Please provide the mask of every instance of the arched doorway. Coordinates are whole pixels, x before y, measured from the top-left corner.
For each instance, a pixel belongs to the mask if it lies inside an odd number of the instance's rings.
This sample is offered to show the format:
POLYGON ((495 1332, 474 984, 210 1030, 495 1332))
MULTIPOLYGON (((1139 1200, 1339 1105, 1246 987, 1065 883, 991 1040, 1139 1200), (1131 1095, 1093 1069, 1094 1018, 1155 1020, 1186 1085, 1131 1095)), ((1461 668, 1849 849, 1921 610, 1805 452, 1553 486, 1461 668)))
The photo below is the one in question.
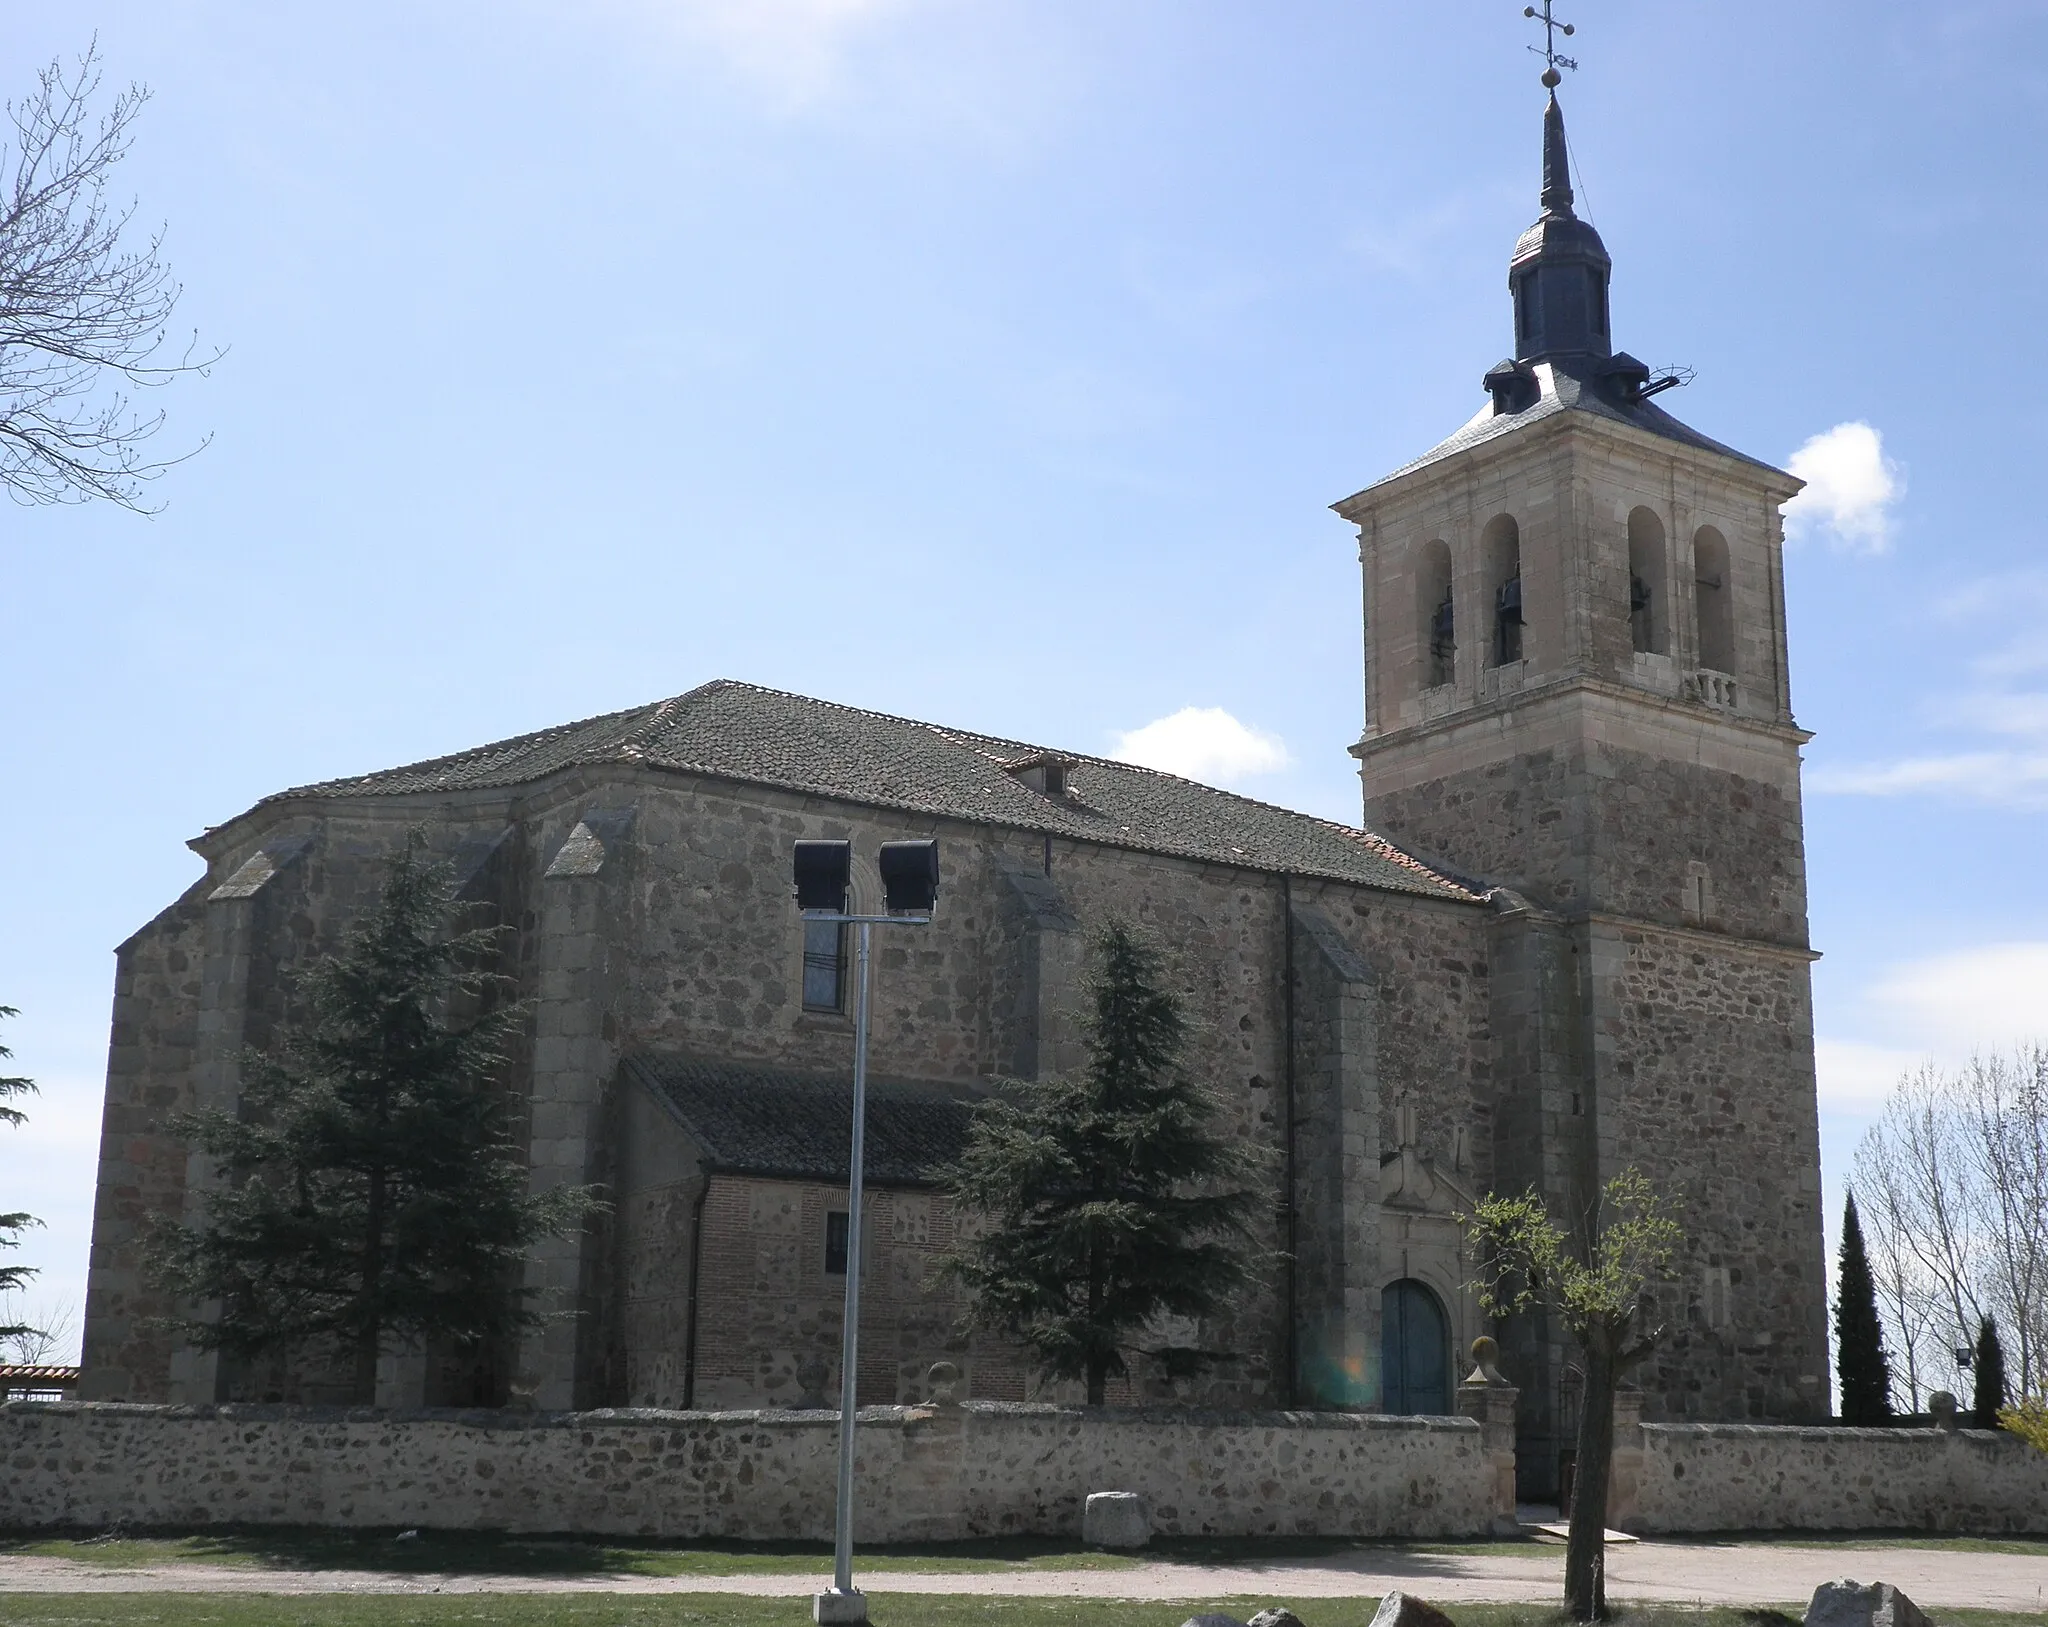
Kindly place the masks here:
POLYGON ((1385 1413, 1409 1415, 1443 1415, 1451 1412, 1449 1390, 1449 1343, 1445 1315, 1436 1297, 1422 1282, 1404 1278, 1387 1286, 1382 1293, 1382 1370, 1385 1413))

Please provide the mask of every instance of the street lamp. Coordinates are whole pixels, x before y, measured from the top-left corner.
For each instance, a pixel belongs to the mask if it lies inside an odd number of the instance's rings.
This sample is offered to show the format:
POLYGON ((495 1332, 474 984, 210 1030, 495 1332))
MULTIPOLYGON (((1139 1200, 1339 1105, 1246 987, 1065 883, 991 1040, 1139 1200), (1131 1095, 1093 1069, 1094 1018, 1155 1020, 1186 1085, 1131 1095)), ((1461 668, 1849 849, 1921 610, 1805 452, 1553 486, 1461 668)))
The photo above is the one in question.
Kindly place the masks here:
POLYGON ((929 925, 938 892, 939 864, 935 839, 883 843, 877 858, 884 894, 884 914, 866 915, 850 912, 851 844, 845 841, 801 840, 794 843, 793 866, 797 904, 804 920, 852 925, 856 931, 855 1041, 845 1291, 842 1336, 841 1414, 835 1528, 835 1572, 833 1589, 813 1595, 814 1620, 821 1625, 866 1623, 865 1597, 853 1588, 851 1568, 854 1452, 858 1331, 862 1260, 866 1065, 869 1013, 870 931, 876 925, 929 925))

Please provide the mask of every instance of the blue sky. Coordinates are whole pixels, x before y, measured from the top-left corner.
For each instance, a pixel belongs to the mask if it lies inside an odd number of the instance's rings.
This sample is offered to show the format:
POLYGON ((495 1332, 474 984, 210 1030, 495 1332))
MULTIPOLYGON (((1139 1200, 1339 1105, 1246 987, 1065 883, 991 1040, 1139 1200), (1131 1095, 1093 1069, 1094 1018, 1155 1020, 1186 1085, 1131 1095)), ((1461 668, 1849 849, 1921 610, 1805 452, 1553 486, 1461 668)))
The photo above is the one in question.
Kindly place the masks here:
MULTIPOLYGON (((1194 708, 1133 748, 1272 801, 1355 819, 1360 645, 1354 540, 1325 506, 1432 444, 1476 409, 1481 374, 1510 347, 1504 262, 1535 207, 1541 93, 1518 4, 1179 0, 371 0, 341 9, 236 0, 85 0, 5 9, 0 78, 9 96, 97 30, 110 78, 154 88, 125 177, 187 287, 180 320, 233 350, 211 378, 172 388, 166 444, 213 443, 157 486, 164 513, 0 508, 0 1000, 23 1009, 4 1035, 44 1088, 29 1126, 0 1139, 0 1202, 47 1218, 22 1253, 46 1272, 30 1302, 81 1298, 114 946, 198 875, 184 840, 283 785, 391 764, 734 677, 1095 752, 1194 708)), ((1582 4, 1566 101, 1585 211, 1614 252, 1617 338, 1645 361, 1699 370, 1669 406, 1714 437, 1817 476, 1788 564, 1795 704, 1809 747, 1808 838, 1830 1208, 1861 1122, 1898 1068, 2048 1029, 2041 823, 2048 800, 2048 571, 2034 505, 2048 419, 2043 383, 2048 4, 1582 4)))

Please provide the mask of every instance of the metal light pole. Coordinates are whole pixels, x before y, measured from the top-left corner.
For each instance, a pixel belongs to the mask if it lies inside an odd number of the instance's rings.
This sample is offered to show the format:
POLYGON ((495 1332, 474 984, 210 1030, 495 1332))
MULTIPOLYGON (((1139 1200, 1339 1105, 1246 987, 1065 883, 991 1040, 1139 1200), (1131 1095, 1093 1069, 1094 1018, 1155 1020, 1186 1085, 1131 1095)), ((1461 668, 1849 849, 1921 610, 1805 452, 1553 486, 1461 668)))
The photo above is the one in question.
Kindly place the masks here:
POLYGON ((803 920, 853 925, 856 935, 855 1025, 846 1271, 842 1333, 841 1414, 836 1503, 834 1587, 813 1597, 814 1621, 843 1627, 867 1622, 865 1599, 852 1583, 852 1526, 859 1318, 862 1263, 866 1073, 869 1018, 871 928, 880 925, 929 925, 938 892, 938 856, 934 840, 884 843, 878 856, 886 914, 858 915, 848 911, 851 873, 850 843, 804 840, 795 844, 794 865, 798 903, 803 920))

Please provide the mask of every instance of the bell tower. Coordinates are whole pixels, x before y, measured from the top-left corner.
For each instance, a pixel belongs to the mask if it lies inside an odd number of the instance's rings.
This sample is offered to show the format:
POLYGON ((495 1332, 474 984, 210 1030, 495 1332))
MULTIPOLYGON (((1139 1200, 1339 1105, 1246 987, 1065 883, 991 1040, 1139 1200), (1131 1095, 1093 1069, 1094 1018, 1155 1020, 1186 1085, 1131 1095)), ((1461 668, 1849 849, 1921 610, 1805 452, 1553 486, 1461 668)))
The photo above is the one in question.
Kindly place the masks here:
MULTIPOLYGON (((1508 268, 1515 350, 1484 374, 1485 406, 1435 449, 1334 506, 1358 531, 1365 606, 1365 722, 1358 757, 1367 824, 1496 892, 1489 980, 1495 1058, 1496 1190, 1540 1189, 1558 1214, 1582 1214, 1601 1182, 1633 1165, 1680 1207, 1687 1249, 1662 1302, 1667 1340, 1636 1376, 1648 1419, 1803 1422, 1828 1412, 1825 1294, 1799 763, 1787 672, 1780 507, 1802 483, 1688 428, 1655 400, 1673 385, 1612 344, 1608 293, 1612 262, 1596 229, 1575 215, 1555 57, 1544 75, 1541 213, 1517 243, 1508 268)), ((1552 1331, 1534 1321, 1504 1330, 1510 1376, 1523 1386, 1524 1494, 1541 1495, 1570 1436, 1569 1352, 1552 1331)))

